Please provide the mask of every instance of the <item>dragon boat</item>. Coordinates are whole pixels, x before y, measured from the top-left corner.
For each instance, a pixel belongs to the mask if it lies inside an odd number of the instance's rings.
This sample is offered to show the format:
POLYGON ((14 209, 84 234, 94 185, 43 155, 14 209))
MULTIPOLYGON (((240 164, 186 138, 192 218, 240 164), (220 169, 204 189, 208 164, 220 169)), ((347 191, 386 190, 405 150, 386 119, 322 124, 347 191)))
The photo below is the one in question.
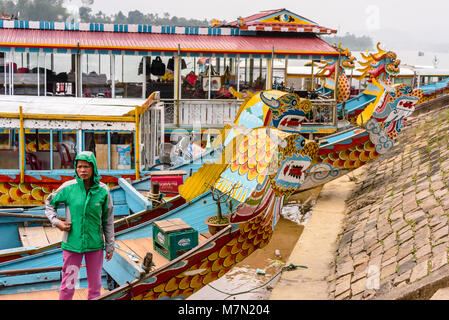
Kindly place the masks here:
MULTIPOLYGON (((316 135, 314 139, 306 139, 303 135, 310 132, 310 123, 323 114, 323 107, 310 100, 301 98, 294 93, 268 90, 252 94, 234 93, 245 98, 233 124, 225 127, 215 142, 215 147, 222 151, 214 162, 206 162, 179 187, 180 196, 185 200, 185 204, 154 219, 116 233, 117 252, 110 261, 104 264, 104 278, 110 291, 102 295, 99 299, 151 299, 186 298, 210 282, 216 280, 257 249, 263 247, 270 241, 283 206, 284 199, 293 193, 322 184, 357 168, 390 150, 422 92, 403 85, 392 86, 373 76, 371 80, 371 91, 377 98, 361 109, 357 117, 337 127, 337 131, 327 135, 316 135), (219 233, 211 234, 206 223, 207 217, 216 215, 229 216, 229 222, 219 233), (169 239, 176 236, 175 246, 178 250, 173 252, 169 239), (163 227, 176 225, 173 233, 163 227), (221 204, 218 200, 223 197, 227 200, 221 204)), ((27 263, 36 268, 44 263, 47 268, 60 268, 62 253, 59 248, 44 255, 18 259, 8 265, 0 263, 0 281, 5 281, 5 275, 27 263)), ((10 282, 20 284, 0 287, 0 294, 35 289, 37 284, 22 279, 23 275, 10 282)), ((59 286, 59 273, 44 285, 40 279, 39 289, 59 286)), ((336 105, 333 110, 326 109, 325 117, 337 120, 336 105)), ((85 274, 82 273, 80 283, 85 285, 85 274)))

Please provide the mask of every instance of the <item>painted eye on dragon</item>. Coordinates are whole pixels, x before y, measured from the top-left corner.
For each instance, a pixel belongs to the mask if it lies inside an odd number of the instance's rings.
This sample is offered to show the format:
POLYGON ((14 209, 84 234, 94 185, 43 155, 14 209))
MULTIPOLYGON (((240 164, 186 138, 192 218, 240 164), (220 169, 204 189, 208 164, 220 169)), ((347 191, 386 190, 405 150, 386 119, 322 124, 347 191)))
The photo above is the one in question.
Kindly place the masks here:
POLYGON ((295 106, 297 105, 297 100, 294 99, 292 102, 292 105, 295 106))

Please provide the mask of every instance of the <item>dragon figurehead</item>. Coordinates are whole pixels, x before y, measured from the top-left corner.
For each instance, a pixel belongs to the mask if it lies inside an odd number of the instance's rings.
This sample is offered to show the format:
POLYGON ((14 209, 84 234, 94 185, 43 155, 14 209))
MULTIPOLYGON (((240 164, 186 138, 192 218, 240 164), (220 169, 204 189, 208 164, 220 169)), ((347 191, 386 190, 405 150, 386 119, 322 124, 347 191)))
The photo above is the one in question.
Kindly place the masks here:
POLYGON ((305 119, 307 114, 312 110, 312 103, 307 99, 300 98, 296 93, 287 93, 275 90, 268 90, 262 91, 256 94, 249 96, 239 109, 234 125, 249 128, 254 128, 263 126, 268 127, 273 127, 288 132, 299 132, 302 124, 305 119))
POLYGON ((365 61, 359 64, 363 67, 357 70, 363 73, 357 78, 360 80, 369 77, 368 81, 372 83, 372 79, 380 80, 387 84, 391 84, 391 77, 397 76, 400 70, 399 66, 402 60, 397 59, 397 54, 392 51, 386 51, 380 48, 380 43, 378 43, 377 48, 378 52, 374 54, 373 53, 366 55, 362 53, 361 56, 365 61))
POLYGON ((301 124, 312 107, 310 101, 306 99, 302 99, 296 94, 272 90, 267 90, 248 97, 241 107, 232 128, 226 132, 226 136, 222 138, 224 147, 220 158, 214 164, 206 164, 188 179, 180 188, 180 194, 187 200, 193 199, 207 190, 202 185, 212 185, 218 190, 224 193, 231 192, 230 196, 241 205, 234 215, 235 219, 231 218, 231 222, 236 223, 243 222, 261 213, 251 205, 262 199, 280 199, 296 191, 304 181, 307 172, 318 151, 318 146, 316 142, 307 140, 300 134, 301 124), (262 189, 265 196, 259 198, 262 189))
MULTIPOLYGON (((350 95, 350 84, 346 72, 351 72, 355 67, 355 63, 356 59, 348 48, 344 49, 342 48, 341 43, 337 46, 339 47, 335 46, 340 53, 340 59, 339 74, 337 86, 337 102, 343 102, 349 99, 350 95)), ((328 60, 321 63, 320 70, 317 74, 317 76, 325 78, 322 81, 322 85, 327 88, 333 90, 335 87, 335 73, 336 69, 337 61, 332 60, 328 60)))

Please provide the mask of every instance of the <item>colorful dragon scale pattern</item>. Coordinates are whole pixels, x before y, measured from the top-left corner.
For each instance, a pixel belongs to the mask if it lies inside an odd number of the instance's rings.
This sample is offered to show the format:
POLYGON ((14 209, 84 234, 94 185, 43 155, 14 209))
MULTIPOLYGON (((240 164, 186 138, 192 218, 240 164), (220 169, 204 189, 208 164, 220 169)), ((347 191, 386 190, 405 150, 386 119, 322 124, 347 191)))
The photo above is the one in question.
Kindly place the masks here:
MULTIPOLYGON (((312 141, 307 142, 300 134, 289 134, 273 128, 260 128, 251 131, 248 139, 242 140, 235 151, 239 154, 235 159, 247 159, 239 167, 248 163, 248 158, 243 156, 253 144, 257 146, 258 140, 265 138, 267 147, 260 145, 260 157, 266 158, 268 153, 273 153, 268 161, 269 165, 262 169, 260 174, 251 178, 255 181, 261 181, 252 190, 249 197, 238 205, 231 215, 232 232, 218 238, 181 262, 177 264, 176 268, 166 270, 159 274, 145 279, 134 285, 118 299, 153 299, 186 298, 204 286, 222 276, 236 264, 241 261, 257 249, 266 246, 270 240, 281 211, 284 197, 297 190, 304 178, 305 173, 318 151, 318 145, 312 141), (277 149, 273 151, 272 145, 276 145, 277 149), (263 176, 263 180, 259 180, 259 176, 263 176)), ((242 177, 249 180, 251 172, 247 164, 247 169, 241 172, 242 177)), ((238 167, 233 173, 240 173, 238 167)), ((231 171, 230 164, 227 170, 231 171)))
POLYGON ((0 206, 40 205, 43 204, 48 196, 53 190, 52 188, 30 183, 22 183, 4 182, 0 182, 0 206))
MULTIPOLYGON (((205 248, 206 256, 191 264, 187 263, 185 269, 181 272, 175 273, 168 281, 162 280, 153 284, 145 284, 134 286, 133 291, 141 292, 131 298, 138 300, 141 299, 145 300, 186 298, 200 289, 209 283, 216 280, 222 276, 232 268, 236 264, 244 259, 257 249, 266 246, 270 240, 273 233, 272 223, 276 212, 281 204, 279 199, 272 199, 262 208, 266 215, 260 214, 254 219, 245 223, 238 225, 238 229, 232 232, 229 236, 214 243, 212 248, 205 248)), ((264 189, 258 192, 254 192, 252 199, 255 203, 259 204, 269 189, 267 184, 264 189)), ((164 273, 157 278, 164 279, 164 273)), ((130 299, 128 295, 125 299, 130 299)))

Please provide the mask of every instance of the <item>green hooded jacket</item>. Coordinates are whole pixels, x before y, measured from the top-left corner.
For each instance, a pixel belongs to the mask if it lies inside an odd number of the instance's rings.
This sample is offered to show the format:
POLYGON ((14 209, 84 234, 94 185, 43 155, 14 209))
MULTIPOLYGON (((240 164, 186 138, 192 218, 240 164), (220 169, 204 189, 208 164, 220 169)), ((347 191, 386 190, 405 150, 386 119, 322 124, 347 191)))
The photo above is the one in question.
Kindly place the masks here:
POLYGON ((104 249, 108 252, 114 251, 114 231, 113 208, 112 201, 108 187, 100 181, 95 157, 93 153, 88 151, 83 151, 76 156, 75 161, 75 169, 78 160, 85 160, 93 165, 93 184, 87 194, 83 181, 75 171, 76 178, 64 183, 55 191, 48 196, 46 200, 46 215, 54 227, 60 221, 56 209, 60 204, 65 204, 66 216, 66 222, 72 222, 70 231, 64 232, 61 247, 66 250, 80 253, 104 249))

